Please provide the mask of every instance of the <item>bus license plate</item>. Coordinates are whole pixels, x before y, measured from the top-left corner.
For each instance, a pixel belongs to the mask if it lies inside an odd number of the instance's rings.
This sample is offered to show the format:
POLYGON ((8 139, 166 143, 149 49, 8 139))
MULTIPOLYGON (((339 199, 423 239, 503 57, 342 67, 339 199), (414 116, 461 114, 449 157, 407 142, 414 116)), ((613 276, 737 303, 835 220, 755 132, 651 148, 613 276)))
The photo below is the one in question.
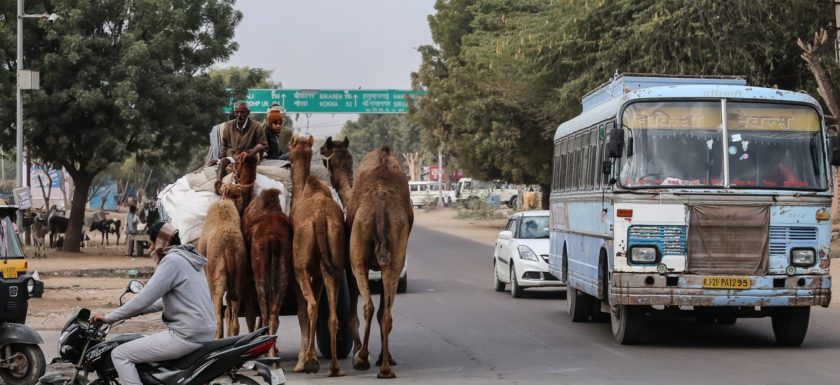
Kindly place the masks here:
POLYGON ((3 270, 3 278, 17 278, 17 268, 15 267, 4 267, 3 270))
POLYGON ((740 290, 749 289, 751 286, 751 279, 744 277, 709 276, 703 278, 703 288, 724 289, 731 289, 740 290))

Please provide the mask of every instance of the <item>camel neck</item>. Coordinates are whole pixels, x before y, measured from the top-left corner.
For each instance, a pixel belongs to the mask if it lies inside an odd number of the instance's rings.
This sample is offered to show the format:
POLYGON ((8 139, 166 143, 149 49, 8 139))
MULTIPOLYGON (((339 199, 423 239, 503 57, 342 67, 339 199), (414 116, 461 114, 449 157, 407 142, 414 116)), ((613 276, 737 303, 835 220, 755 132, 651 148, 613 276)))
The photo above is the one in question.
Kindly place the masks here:
POLYGON ((349 203, 350 198, 352 194, 352 178, 344 173, 336 173, 331 175, 331 180, 341 200, 343 205, 346 207, 349 203))
POLYGON ((302 190, 303 192, 307 180, 310 174, 311 152, 308 154, 304 154, 292 164, 293 196, 301 196, 302 190))

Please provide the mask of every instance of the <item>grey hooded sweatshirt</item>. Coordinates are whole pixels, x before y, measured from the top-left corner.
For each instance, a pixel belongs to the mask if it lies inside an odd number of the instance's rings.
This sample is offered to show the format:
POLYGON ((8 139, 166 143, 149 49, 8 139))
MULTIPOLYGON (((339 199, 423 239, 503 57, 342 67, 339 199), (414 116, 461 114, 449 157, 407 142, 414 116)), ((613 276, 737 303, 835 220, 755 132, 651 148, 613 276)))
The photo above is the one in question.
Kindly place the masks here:
POLYGON ((200 343, 212 340, 215 333, 215 321, 212 302, 209 293, 209 289, 204 270, 207 259, 198 253, 194 246, 189 244, 172 247, 158 265, 153 275, 140 293, 127 303, 104 317, 106 322, 110 324, 128 318, 163 310, 162 318, 167 327, 185 340, 200 343))

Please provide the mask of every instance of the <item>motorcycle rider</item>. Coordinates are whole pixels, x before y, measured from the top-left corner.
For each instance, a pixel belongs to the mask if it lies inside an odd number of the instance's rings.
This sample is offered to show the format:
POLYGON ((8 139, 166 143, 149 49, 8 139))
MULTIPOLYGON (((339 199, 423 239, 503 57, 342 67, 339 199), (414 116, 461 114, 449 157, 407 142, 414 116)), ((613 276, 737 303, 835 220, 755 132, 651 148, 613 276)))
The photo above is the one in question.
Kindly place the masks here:
POLYGON ((140 315, 156 312, 163 310, 162 319, 168 330, 126 343, 113 350, 111 356, 122 385, 142 385, 135 365, 139 363, 167 361, 187 355, 213 339, 215 332, 215 322, 211 300, 204 270, 207 259, 198 253, 193 244, 181 245, 176 229, 169 223, 159 223, 149 229, 150 240, 154 246, 152 253, 157 262, 157 268, 142 291, 126 304, 106 315, 98 314, 94 315, 93 320, 110 324, 140 315))

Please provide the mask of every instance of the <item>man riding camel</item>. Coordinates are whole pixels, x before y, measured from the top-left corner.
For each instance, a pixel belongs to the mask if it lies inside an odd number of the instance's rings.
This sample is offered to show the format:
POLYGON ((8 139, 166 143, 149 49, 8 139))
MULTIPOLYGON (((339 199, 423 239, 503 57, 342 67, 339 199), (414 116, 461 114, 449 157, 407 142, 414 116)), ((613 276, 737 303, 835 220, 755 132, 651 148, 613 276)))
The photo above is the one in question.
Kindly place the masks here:
POLYGON ((218 189, 225 174, 227 166, 231 163, 232 157, 240 152, 255 153, 260 157, 268 145, 263 125, 249 117, 250 111, 247 105, 244 101, 237 101, 234 105, 234 113, 235 119, 226 122, 223 126, 221 149, 221 158, 216 161, 211 161, 208 165, 220 164, 217 173, 216 189, 218 194, 218 189))

